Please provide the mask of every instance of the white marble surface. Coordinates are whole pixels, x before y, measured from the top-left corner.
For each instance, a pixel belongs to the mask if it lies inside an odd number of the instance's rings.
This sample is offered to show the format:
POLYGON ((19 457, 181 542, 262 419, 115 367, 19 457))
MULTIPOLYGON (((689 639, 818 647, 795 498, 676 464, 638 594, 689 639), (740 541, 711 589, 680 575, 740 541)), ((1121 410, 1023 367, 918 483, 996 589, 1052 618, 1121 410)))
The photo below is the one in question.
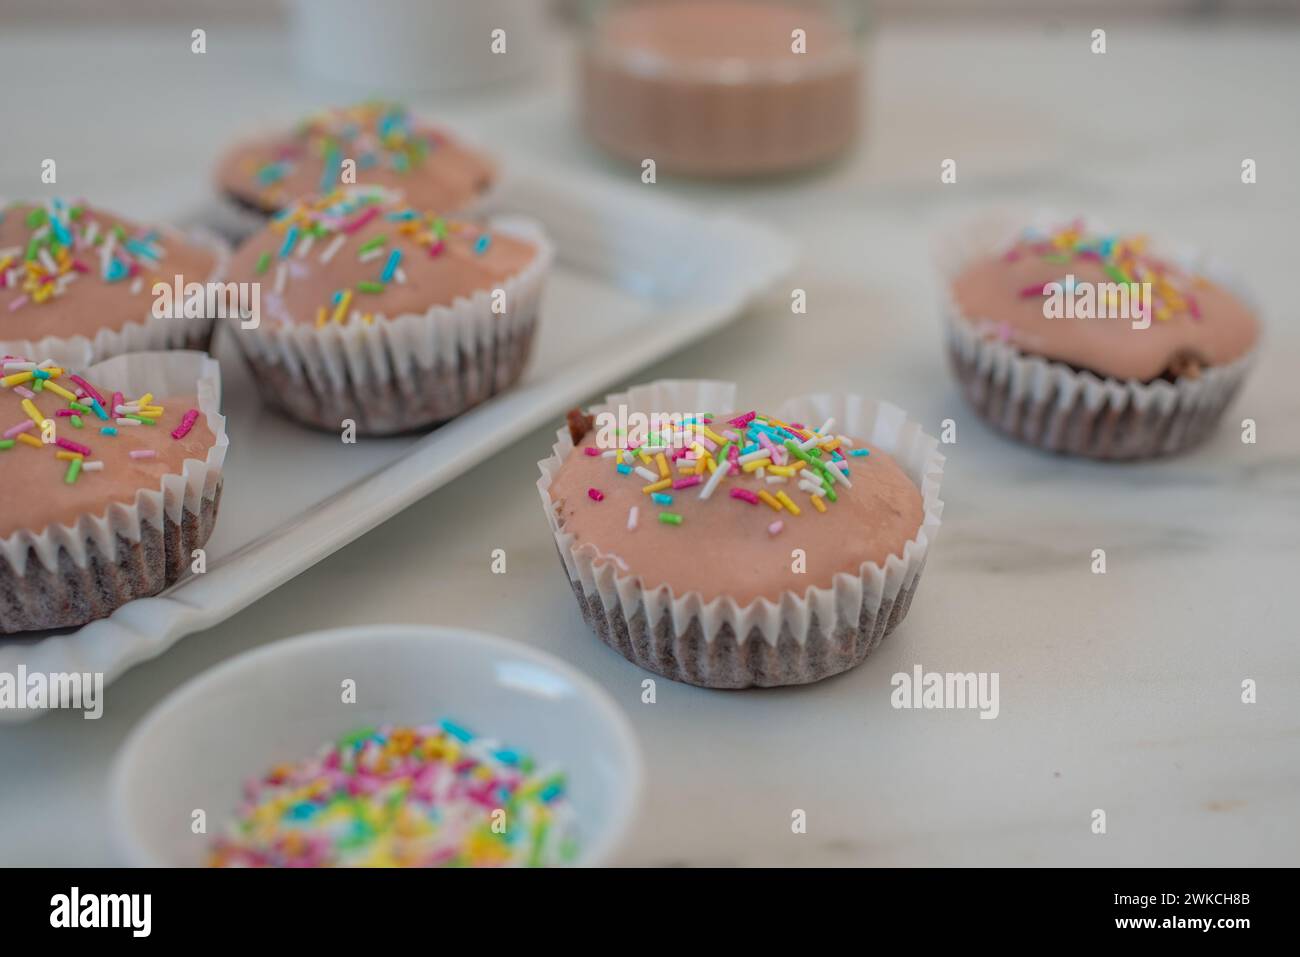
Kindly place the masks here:
MULTIPOLYGON (((650 188, 781 224, 805 250, 792 284, 808 290, 809 315, 791 316, 786 295, 775 295, 732 329, 639 375, 731 377, 756 404, 815 389, 856 390, 894 400, 934 429, 949 416, 959 424, 944 483, 945 523, 906 624, 860 669, 812 688, 719 694, 660 680, 657 705, 640 704, 641 673, 588 634, 564 584, 533 485, 550 436, 542 431, 502 452, 495 469, 458 480, 224 624, 190 638, 109 688, 105 717, 94 723, 64 712, 0 733, 0 864, 110 863, 103 792, 112 755, 133 723, 168 691, 227 656, 286 636, 332 625, 401 620, 471 625, 544 647, 594 676, 629 712, 647 755, 648 787, 643 814, 620 861, 629 864, 1300 864, 1300 599, 1294 581, 1300 549, 1299 335, 1294 308, 1300 60, 1293 26, 1237 30, 1116 26, 1105 57, 1087 53, 1086 29, 911 28, 879 34, 872 52, 867 139, 854 158, 818 176, 739 186, 667 182, 650 188), (945 219, 989 203, 1033 203, 1091 212, 1210 245, 1241 270, 1267 311, 1268 337, 1254 376, 1214 439, 1191 454, 1155 465, 1111 466, 1052 458, 995 437, 965 410, 941 360, 926 237, 945 219), (889 677, 920 662, 927 670, 1000 673, 1001 716, 892 710, 889 677), (1259 444, 1242 445, 1234 421, 1257 419, 1259 444), (958 184, 939 185, 939 163, 958 159, 958 184), (1258 160, 1259 184, 1239 183, 1242 158, 1258 160), (1091 549, 1107 549, 1108 575, 1090 574, 1091 549), (507 549, 508 575, 490 574, 489 552, 507 549), (1258 704, 1240 703, 1242 679, 1258 681, 1258 704), (1107 810, 1108 834, 1090 833, 1092 809, 1107 810), (808 812, 808 834, 790 833, 794 808, 808 812)), ((206 61, 190 57, 187 27, 116 33, 2 31, 0 77, 44 77, 38 90, 0 104, 0 194, 31 194, 40 158, 59 156, 61 187, 145 215, 169 215, 200 196, 212 149, 246 123, 292 115, 317 99, 289 78, 280 37, 212 29, 206 61)), ((574 135, 562 47, 545 82, 431 104, 507 143, 600 177, 634 175, 596 156, 574 135)))

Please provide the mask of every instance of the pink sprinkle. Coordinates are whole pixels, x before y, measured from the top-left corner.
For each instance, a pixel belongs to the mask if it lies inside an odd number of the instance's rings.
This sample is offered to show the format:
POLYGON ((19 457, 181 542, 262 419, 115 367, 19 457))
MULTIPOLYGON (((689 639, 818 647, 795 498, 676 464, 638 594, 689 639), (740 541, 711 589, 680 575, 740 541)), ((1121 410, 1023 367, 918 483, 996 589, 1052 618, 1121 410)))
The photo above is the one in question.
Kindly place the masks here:
POLYGON ((693 475, 688 477, 678 479, 674 481, 672 486, 674 490, 679 490, 701 484, 703 478, 698 475, 693 475))
POLYGON ((70 417, 78 414, 77 410, 71 409, 60 409, 55 412, 56 417, 70 417))
POLYGON ((346 224, 342 227, 342 232, 349 234, 354 233, 365 225, 378 215, 379 211, 378 206, 372 206, 350 222, 346 224))
POLYGON ((94 398, 102 407, 105 403, 103 396, 92 386, 81 377, 75 374, 70 374, 69 379, 84 389, 87 396, 94 398))
POLYGON ((600 449, 593 446, 584 447, 584 454, 590 457, 598 457, 602 454, 600 449))
POLYGON ((1195 296, 1189 293, 1187 297, 1187 304, 1192 317, 1199 322, 1201 318, 1201 313, 1195 296))
POLYGON ((732 488, 730 491, 730 496, 735 499, 745 501, 753 505, 759 504, 760 500, 756 494, 746 489, 738 488, 732 488))
POLYGON ((731 430, 726 430, 722 432, 723 437, 728 440, 733 442, 738 441, 739 437, 738 434, 731 430))
POLYGON ((1098 252, 1094 250, 1083 250, 1076 254, 1078 258, 1100 262, 1102 258, 1098 252))
POLYGON ((775 452, 776 448, 777 448, 766 434, 760 432, 759 439, 759 443, 761 447, 773 452, 775 452))
POLYGON ((588 496, 594 501, 599 502, 604 500, 605 496, 601 491, 593 487, 588 489, 588 496))
POLYGON ((89 456, 93 453, 89 447, 68 439, 60 437, 56 440, 56 444, 60 447, 71 452, 78 453, 84 456, 89 456))
POLYGON ((134 450, 129 453, 130 458, 135 459, 147 459, 156 457, 157 454, 155 450, 149 449, 142 450, 134 450))
POLYGON ((669 459, 673 461, 677 461, 687 454, 687 450, 682 447, 676 447, 669 453, 669 459))
POLYGON ((80 273, 88 273, 89 271, 88 267, 83 263, 80 260, 74 259, 71 263, 73 269, 80 273))
POLYGON ((732 425, 738 428, 743 428, 756 417, 756 411, 751 411, 730 420, 728 424, 732 425))
POLYGON ((34 423, 29 420, 25 420, 10 428, 3 433, 4 439, 11 439, 20 434, 27 432, 33 427, 34 423))
POLYGON ((711 452, 717 452, 718 446, 714 442, 705 436, 699 436, 698 439, 701 445, 711 452))
POLYGON ((112 405, 107 411, 114 415, 118 414, 119 407, 125 404, 125 399, 123 395, 120 391, 115 391, 112 396, 112 405))
POLYGON ((15 386, 13 391, 20 396, 24 398, 35 398, 35 393, 23 386, 15 386))
POLYGON ((768 533, 774 536, 780 533, 784 527, 782 520, 776 520, 768 526, 768 533))
POLYGON ((22 295, 11 301, 8 307, 9 311, 15 311, 28 301, 28 296, 22 295))
POLYGON ((429 247, 429 254, 431 258, 435 258, 444 250, 444 241, 439 240, 429 247))
POLYGON ((1046 295, 1046 284, 1040 284, 1028 286, 1020 290, 1018 294, 1020 298, 1028 298, 1046 295))
POLYGON ((1015 262, 1020 258, 1021 254, 1018 248, 1012 246, 1003 257, 1005 262, 1015 262))
POLYGON ((198 409, 190 409, 183 415, 182 420, 178 427, 171 432, 172 439, 179 440, 184 438, 191 430, 199 415, 198 409))

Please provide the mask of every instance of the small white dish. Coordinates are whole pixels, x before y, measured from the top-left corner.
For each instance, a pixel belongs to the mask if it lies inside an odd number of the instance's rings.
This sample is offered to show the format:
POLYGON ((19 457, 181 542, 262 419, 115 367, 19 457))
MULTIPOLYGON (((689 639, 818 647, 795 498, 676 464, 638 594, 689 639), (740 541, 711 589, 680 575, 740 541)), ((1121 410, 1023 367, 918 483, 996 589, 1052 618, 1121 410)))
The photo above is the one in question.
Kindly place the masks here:
POLYGON ((234 658, 192 679, 157 705, 132 732, 117 757, 110 784, 115 844, 127 863, 139 866, 200 866, 214 837, 221 834, 238 804, 244 783, 278 763, 309 757, 323 744, 358 728, 382 724, 421 724, 444 718, 530 754, 542 764, 564 771, 579 830, 578 866, 607 863, 633 819, 641 785, 642 765, 639 748, 626 718, 606 693, 586 676, 548 654, 502 638, 469 630, 411 625, 353 627, 319 632, 275 643, 234 658), (192 833, 196 809, 206 812, 206 833, 192 833), (355 681, 355 704, 343 703, 345 679, 355 681))

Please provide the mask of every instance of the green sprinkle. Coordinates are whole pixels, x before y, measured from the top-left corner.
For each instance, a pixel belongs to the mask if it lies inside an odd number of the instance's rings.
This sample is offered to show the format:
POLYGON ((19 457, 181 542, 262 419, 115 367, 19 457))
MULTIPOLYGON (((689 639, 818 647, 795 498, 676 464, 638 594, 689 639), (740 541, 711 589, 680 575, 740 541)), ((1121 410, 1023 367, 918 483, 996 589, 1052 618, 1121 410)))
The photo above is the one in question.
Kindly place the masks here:
POLYGON ((684 519, 680 514, 668 512, 660 512, 658 518, 661 523, 675 525, 681 525, 684 519))
POLYGON ((728 453, 733 444, 729 439, 718 451, 716 458, 716 462, 719 466, 726 461, 728 453))
POLYGON ((1046 255, 1041 258, 1046 262, 1057 264, 1065 264, 1070 262, 1070 257, 1062 254, 1058 254, 1056 255, 1046 255))
POLYGON ((65 483, 70 485, 75 484, 80 473, 83 460, 79 457, 75 457, 69 463, 67 471, 65 475, 65 483))
POLYGON ((381 235, 373 238, 358 248, 358 253, 363 254, 371 250, 379 247, 387 243, 387 239, 386 235, 381 235))
POLYGON ((44 384, 43 379, 37 378, 31 381, 30 386, 33 392, 41 392, 44 388, 44 384))
POLYGON ((79 415, 75 415, 70 416, 70 420, 74 428, 80 429, 83 428, 83 422, 79 415))
POLYGON ((47 214, 45 208, 38 208, 31 211, 26 218, 26 224, 29 229, 37 229, 47 221, 47 214))
POLYGON ((1109 277, 1116 282, 1121 283, 1130 283, 1129 277, 1112 264, 1106 263, 1104 269, 1109 277))
POLYGON ((266 272, 269 267, 271 257, 269 252, 263 252, 257 261, 255 269, 256 273, 260 275, 266 272))
POLYGON ((156 424, 154 420, 137 414, 127 414, 121 417, 136 420, 143 424, 152 425, 156 424))
POLYGON ((88 407, 75 401, 69 401, 68 406, 76 411, 89 414, 92 410, 88 407))
POLYGON ((359 292, 368 293, 382 293, 386 287, 384 283, 371 280, 365 280, 357 283, 356 287, 359 292))
POLYGON ((14 447, 16 440, 12 439, 2 439, 0 442, 0 450, 6 450, 14 447))

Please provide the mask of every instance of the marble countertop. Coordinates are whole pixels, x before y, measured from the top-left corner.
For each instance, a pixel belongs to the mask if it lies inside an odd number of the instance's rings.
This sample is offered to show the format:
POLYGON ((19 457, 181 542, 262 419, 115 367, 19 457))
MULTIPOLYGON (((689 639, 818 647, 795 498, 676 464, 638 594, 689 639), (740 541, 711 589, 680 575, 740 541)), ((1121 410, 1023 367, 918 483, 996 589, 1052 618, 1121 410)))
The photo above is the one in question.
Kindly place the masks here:
MULTIPOLYGON (((807 290, 808 315, 791 315, 788 289, 779 290, 730 329, 637 375, 733 378, 756 404, 811 390, 850 390, 893 400, 934 431, 948 417, 958 424, 944 480, 945 522, 906 623, 859 669, 811 687, 724 694, 659 680, 657 704, 641 704, 642 673, 587 632, 561 573, 533 484, 554 430, 540 431, 502 452, 495 465, 447 486, 223 624, 191 637, 112 685, 101 721, 62 712, 0 732, 0 864, 111 864, 104 790, 112 757, 132 725, 170 690, 228 656, 293 634, 337 625, 397 621, 470 625, 542 647, 589 673, 627 710, 647 756, 647 797, 620 864, 1043 864, 1294 865, 1300 862, 1300 592, 1294 581, 1300 555, 1300 331, 1294 309, 1300 97, 1296 28, 1111 28, 1107 55, 1089 54, 1086 27, 887 29, 875 36, 868 75, 869 120, 861 150, 820 175, 743 186, 661 181, 650 189, 780 225, 803 249, 789 286, 807 290), (1211 247, 1238 268, 1263 305, 1269 328, 1256 370, 1213 440, 1188 455, 1147 465, 1107 465, 1056 458, 1003 441, 966 410, 943 364, 927 240, 944 222, 993 203, 1085 211, 1211 247), (894 710, 890 677, 920 665, 927 671, 998 672, 1001 712, 894 710), (958 183, 940 184, 940 162, 957 159, 958 183), (1257 421, 1257 444, 1238 440, 1243 417, 1257 421), (1257 160, 1258 183, 1240 183, 1242 159, 1257 160), (1107 550, 1107 575, 1090 572, 1092 549, 1107 550), (508 575, 490 573, 494 548, 507 551, 508 575), (791 833, 792 810, 807 812, 807 834, 791 833), (1242 680, 1257 682, 1258 703, 1241 702, 1242 680), (1107 834, 1092 833, 1092 811, 1106 810, 1107 834)), ((64 188, 143 215, 170 216, 201 196, 213 149, 246 125, 295 115, 319 100, 292 79, 281 36, 212 27, 206 61, 189 56, 189 26, 113 32, 6 29, 0 40, 0 75, 42 77, 39 96, 4 100, 0 195, 30 194, 41 157, 58 156, 64 188)), ((575 134, 563 44, 545 76, 528 87, 446 97, 426 104, 528 154, 603 178, 636 177, 592 152, 575 134)))

